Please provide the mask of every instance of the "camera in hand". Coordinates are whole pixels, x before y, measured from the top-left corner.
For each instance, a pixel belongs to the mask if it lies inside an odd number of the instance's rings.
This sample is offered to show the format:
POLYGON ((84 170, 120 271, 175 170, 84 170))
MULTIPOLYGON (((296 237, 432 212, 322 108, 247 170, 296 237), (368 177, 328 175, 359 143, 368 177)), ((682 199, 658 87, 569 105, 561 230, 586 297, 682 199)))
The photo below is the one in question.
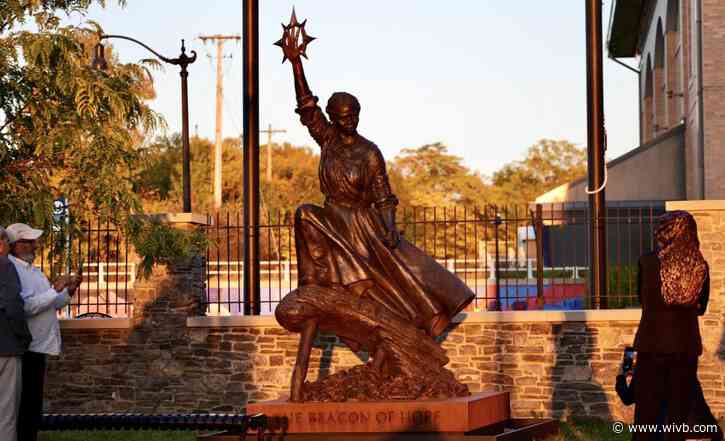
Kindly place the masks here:
POLYGON ((632 370, 634 366, 635 355, 636 353, 633 347, 626 347, 624 351, 623 361, 622 364, 622 369, 624 373, 628 372, 632 370))

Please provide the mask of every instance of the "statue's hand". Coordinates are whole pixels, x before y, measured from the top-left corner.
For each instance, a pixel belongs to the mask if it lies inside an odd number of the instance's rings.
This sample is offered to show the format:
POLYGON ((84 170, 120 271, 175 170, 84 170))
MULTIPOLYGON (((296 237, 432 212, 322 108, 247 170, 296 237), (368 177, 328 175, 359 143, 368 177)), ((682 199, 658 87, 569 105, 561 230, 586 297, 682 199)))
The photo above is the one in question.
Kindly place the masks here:
POLYGON ((388 229, 385 235, 382 239, 383 242, 388 248, 393 249, 397 247, 400 241, 401 237, 400 232, 394 226, 392 229, 388 229))
POLYGON ((288 59, 292 62, 298 61, 300 58, 301 52, 299 47, 296 43, 291 34, 289 30, 285 30, 282 39, 276 44, 282 48, 285 59, 288 59), (277 44, 281 42, 283 44, 277 44))
POLYGON ((288 25, 282 25, 284 30, 282 38, 274 44, 282 48, 284 56, 283 62, 288 59, 293 63, 299 62, 302 55, 306 58, 306 49, 308 44, 315 39, 306 33, 305 29, 306 19, 301 23, 297 22, 296 16, 293 9, 291 21, 288 25))
POLYGON ((400 241, 401 235, 397 228, 395 220, 395 205, 382 208, 377 211, 378 215, 373 218, 375 223, 377 224, 377 230, 381 240, 388 248, 393 249, 397 247, 400 241))

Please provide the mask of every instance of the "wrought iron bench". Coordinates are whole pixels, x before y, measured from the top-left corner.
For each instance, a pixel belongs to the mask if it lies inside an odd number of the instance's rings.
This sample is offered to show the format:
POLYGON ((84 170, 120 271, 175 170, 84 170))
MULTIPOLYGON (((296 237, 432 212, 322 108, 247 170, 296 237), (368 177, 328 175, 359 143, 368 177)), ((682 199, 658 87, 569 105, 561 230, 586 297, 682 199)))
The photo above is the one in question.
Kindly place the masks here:
POLYGON ((267 417, 262 414, 249 415, 241 414, 150 414, 128 413, 106 413, 104 414, 44 414, 40 426, 40 430, 45 431, 135 430, 154 430, 158 431, 169 430, 218 431, 226 431, 239 434, 242 440, 249 430, 256 431, 258 435, 262 434, 267 425, 267 417))

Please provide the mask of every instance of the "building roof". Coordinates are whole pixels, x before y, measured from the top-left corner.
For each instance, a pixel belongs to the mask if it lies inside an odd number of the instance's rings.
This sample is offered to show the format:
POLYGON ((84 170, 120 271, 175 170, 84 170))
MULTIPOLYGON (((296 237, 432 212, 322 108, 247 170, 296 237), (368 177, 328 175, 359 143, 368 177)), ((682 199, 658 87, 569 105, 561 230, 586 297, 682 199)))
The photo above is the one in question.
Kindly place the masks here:
POLYGON ((623 58, 632 57, 637 56, 640 30, 642 18, 647 0, 613 0, 608 33, 607 46, 609 56, 613 58, 623 58))
MULTIPOLYGON (((618 165, 622 164, 648 151, 648 150, 662 146, 669 140, 673 138, 683 139, 685 128, 685 122, 681 121, 680 123, 647 142, 631 150, 616 158, 606 162, 606 168, 611 169, 618 165)), ((585 189, 588 182, 588 176, 584 176, 561 185, 552 189, 547 192, 540 195, 535 199, 535 203, 549 203, 553 201, 566 201, 574 188, 582 185, 585 189)), ((663 179, 670 179, 665 173, 658 176, 663 179)), ((639 200, 651 200, 654 198, 642 198, 639 200)))

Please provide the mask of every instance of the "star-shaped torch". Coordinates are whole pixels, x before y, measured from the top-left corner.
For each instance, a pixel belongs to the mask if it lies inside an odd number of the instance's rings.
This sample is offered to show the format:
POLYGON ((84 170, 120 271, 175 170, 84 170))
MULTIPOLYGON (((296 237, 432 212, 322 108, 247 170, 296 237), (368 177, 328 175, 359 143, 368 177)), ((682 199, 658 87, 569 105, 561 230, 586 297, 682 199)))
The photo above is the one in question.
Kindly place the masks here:
POLYGON ((282 48, 284 56, 282 62, 288 60, 293 61, 297 60, 301 56, 307 58, 306 51, 307 45, 312 41, 316 39, 308 35, 305 30, 306 19, 300 23, 297 20, 294 8, 293 9, 289 25, 282 24, 283 30, 283 35, 281 39, 273 44, 282 48))

